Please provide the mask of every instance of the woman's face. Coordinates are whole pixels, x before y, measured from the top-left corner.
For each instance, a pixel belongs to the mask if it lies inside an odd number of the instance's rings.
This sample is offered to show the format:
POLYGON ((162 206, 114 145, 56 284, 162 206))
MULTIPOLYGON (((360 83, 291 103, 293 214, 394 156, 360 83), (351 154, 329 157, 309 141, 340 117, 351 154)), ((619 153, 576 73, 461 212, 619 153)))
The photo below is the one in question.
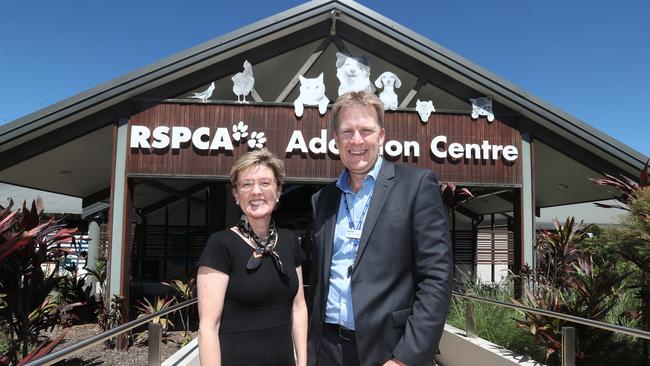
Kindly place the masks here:
POLYGON ((239 202, 239 206, 248 219, 262 219, 270 217, 280 195, 281 190, 272 169, 264 165, 256 165, 238 172, 237 186, 233 191, 234 196, 236 201, 239 202))

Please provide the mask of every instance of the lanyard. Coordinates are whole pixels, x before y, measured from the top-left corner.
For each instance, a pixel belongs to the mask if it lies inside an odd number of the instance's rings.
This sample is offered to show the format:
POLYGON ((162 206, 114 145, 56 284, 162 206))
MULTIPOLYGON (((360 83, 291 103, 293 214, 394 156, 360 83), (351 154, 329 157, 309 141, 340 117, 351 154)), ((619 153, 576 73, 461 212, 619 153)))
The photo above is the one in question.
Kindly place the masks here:
POLYGON ((347 199, 348 193, 344 193, 344 203, 349 227, 346 231, 345 236, 351 239, 356 250, 361 236, 362 228, 370 203, 372 194, 370 194, 363 209, 361 216, 360 215, 359 220, 355 225, 349 206, 347 199))
MULTIPOLYGON (((356 251, 357 251, 362 231, 362 226, 364 222, 370 203, 372 196, 372 192, 369 196, 367 200, 361 215, 358 222, 355 224, 351 214, 347 200, 347 193, 345 193, 343 198, 347 217, 349 226, 345 233, 346 237, 352 240, 355 252, 355 258, 356 256, 356 251)), ((350 277, 352 273, 353 265, 352 263, 347 270, 347 276, 350 277)))

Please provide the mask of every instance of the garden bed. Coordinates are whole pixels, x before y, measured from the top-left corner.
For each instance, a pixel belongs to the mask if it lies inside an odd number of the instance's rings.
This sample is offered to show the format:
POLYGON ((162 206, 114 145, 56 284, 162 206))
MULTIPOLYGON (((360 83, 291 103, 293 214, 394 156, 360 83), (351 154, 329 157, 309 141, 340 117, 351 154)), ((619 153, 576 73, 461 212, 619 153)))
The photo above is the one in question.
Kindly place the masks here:
MULTIPOLYGON (((147 365, 147 346, 132 345, 127 351, 119 351, 115 349, 106 348, 103 342, 102 342, 73 356, 67 360, 58 364, 67 366, 72 365, 114 365, 118 366, 143 365, 147 365)), ((58 329, 52 332, 52 335, 60 334, 61 331, 69 331, 63 342, 57 346, 55 350, 62 349, 101 333, 102 329, 96 324, 85 324, 83 325, 77 325, 64 329, 58 329)), ((162 344, 161 351, 161 360, 165 360, 175 353, 180 348, 180 344, 183 335, 182 331, 170 332, 170 341, 162 344)), ((192 332, 192 338, 196 338, 197 332, 192 332)))

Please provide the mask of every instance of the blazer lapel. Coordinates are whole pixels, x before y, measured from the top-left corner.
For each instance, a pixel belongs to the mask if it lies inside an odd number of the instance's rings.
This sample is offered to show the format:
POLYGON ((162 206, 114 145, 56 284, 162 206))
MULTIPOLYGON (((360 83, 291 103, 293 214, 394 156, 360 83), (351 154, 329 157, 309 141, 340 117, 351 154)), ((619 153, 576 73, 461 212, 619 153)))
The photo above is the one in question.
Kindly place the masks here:
POLYGON ((384 160, 380 169, 374 189, 367 215, 364 222, 363 229, 353 267, 353 271, 356 269, 367 246, 369 238, 373 230, 381 212, 388 195, 394 184, 394 165, 388 161, 384 160))

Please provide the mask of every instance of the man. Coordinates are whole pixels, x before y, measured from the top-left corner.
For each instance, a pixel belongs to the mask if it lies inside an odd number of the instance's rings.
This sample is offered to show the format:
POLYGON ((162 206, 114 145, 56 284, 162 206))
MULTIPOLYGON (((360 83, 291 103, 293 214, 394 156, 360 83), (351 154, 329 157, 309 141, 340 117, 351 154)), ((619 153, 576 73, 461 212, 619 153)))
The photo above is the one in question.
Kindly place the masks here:
POLYGON ((312 197, 315 223, 312 277, 311 281, 313 301, 309 330, 309 364, 321 366, 340 365, 431 365, 444 325, 450 300, 452 264, 448 224, 436 177, 431 171, 398 166, 378 156, 385 137, 383 125, 384 107, 378 97, 368 92, 353 92, 342 95, 332 109, 333 132, 344 169, 337 181, 325 187, 312 197))

